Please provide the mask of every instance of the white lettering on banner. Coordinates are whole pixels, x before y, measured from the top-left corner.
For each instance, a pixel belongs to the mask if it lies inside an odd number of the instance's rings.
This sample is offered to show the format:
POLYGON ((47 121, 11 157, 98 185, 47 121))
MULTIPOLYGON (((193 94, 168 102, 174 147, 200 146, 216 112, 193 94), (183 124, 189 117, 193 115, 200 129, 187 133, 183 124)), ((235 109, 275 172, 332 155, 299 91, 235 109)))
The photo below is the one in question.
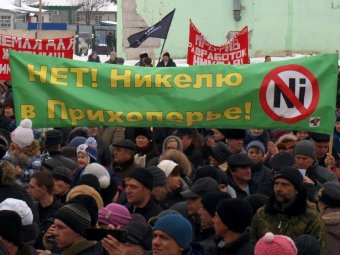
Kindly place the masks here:
POLYGON ((10 71, 9 65, 7 64, 0 64, 0 74, 8 74, 10 71))

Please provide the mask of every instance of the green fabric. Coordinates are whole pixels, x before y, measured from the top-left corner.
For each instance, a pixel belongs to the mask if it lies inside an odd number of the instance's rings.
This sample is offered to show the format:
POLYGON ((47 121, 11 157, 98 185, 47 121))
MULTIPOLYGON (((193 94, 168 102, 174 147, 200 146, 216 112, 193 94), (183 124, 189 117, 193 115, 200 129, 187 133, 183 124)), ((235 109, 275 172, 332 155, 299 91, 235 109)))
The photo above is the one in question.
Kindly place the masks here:
POLYGON ((334 116, 337 80, 337 55, 331 54, 275 62, 233 66, 225 65, 213 65, 167 68, 141 67, 101 64, 35 55, 10 51, 10 61, 16 117, 18 122, 23 118, 31 118, 34 127, 92 126, 186 127, 227 128, 277 128, 313 131, 331 134, 334 126, 334 116), (285 101, 282 93, 291 99, 285 101), (289 90, 287 86, 294 86, 289 90), (297 82, 292 85, 290 81, 297 82))

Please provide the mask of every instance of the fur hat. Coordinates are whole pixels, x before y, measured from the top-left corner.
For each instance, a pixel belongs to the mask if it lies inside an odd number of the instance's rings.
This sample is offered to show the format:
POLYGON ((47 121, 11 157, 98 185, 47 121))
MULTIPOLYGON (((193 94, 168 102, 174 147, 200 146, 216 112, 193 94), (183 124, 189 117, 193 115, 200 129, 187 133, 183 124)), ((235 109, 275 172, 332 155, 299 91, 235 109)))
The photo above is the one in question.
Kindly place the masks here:
POLYGON ((89 163, 97 161, 97 144, 96 140, 92 137, 90 137, 86 139, 85 143, 78 146, 77 149, 77 155, 81 152, 89 157, 89 163))
POLYGON ((242 129, 226 129, 222 130, 224 131, 223 133, 226 139, 245 139, 246 135, 246 130, 242 129))
POLYGON ((77 185, 71 189, 67 195, 66 200, 68 202, 72 200, 76 197, 80 195, 89 195, 95 199, 98 209, 102 208, 104 207, 104 203, 102 198, 98 191, 97 192, 94 188, 87 185, 77 185))
POLYGON ((52 130, 47 130, 45 133, 46 137, 46 141, 45 144, 48 145, 58 145, 62 143, 63 139, 63 135, 61 131, 56 129, 50 129, 52 130))
POLYGON ((282 235, 274 235, 273 233, 269 232, 262 237, 262 238, 257 241, 255 248, 254 255, 297 255, 297 249, 295 245, 293 240, 290 237, 282 235))
POLYGON ((134 137, 137 138, 139 136, 143 136, 147 138, 147 139, 151 141, 152 139, 152 130, 151 132, 150 128, 136 128, 135 130, 134 137))
POLYGON ((25 119, 21 121, 19 126, 11 133, 11 141, 18 145, 21 149, 27 146, 30 146, 32 143, 34 139, 34 136, 32 128, 32 121, 29 119, 25 119))
POLYGON ((309 132, 309 135, 310 139, 316 142, 329 142, 330 140, 330 135, 326 134, 317 133, 313 132, 309 132))
POLYGON ((231 198, 227 199, 219 201, 221 202, 217 205, 217 209, 216 211, 222 222, 226 226, 231 230, 238 233, 243 233, 250 225, 252 218, 253 214, 252 212, 252 208, 249 203, 239 198, 231 198))
POLYGON ((88 165, 84 168, 83 175, 90 174, 91 174, 95 175, 98 179, 100 186, 101 189, 103 189, 107 188, 110 184, 110 179, 111 181, 110 175, 107 169, 103 166, 97 163, 92 163, 88 165))
POLYGON ((33 214, 31 209, 30 209, 25 201, 18 199, 11 198, 7 198, 2 202, 0 204, 0 211, 2 210, 6 210, 15 211, 21 217, 22 225, 29 225, 33 223, 33 214))

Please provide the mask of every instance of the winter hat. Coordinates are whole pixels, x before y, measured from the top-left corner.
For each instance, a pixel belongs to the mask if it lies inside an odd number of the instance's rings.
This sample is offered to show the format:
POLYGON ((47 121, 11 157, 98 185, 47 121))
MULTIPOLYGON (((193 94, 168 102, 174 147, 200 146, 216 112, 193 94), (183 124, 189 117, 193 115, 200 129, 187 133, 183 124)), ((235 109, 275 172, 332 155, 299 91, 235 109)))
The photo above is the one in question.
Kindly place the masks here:
POLYGON ((2 202, 0 204, 0 211, 4 210, 15 211, 21 217, 22 225, 29 225, 33 223, 33 217, 32 210, 30 209, 25 201, 18 199, 11 198, 7 198, 2 202))
POLYGON ((210 165, 206 165, 208 166, 204 166, 196 170, 195 175, 193 179, 193 182, 196 182, 198 179, 206 177, 210 177, 217 181, 220 185, 222 181, 222 176, 224 173, 220 169, 210 165))
POLYGON ((131 222, 126 226, 125 230, 127 231, 127 238, 129 242, 135 244, 140 245, 146 250, 151 250, 152 248, 152 242, 153 236, 152 229, 150 225, 133 221, 135 222, 131 222))
POLYGON ((62 143, 63 139, 63 135, 61 131, 56 129, 50 129, 52 130, 47 130, 45 133, 46 137, 46 141, 45 144, 48 145, 58 145, 62 143))
POLYGON ((222 130, 224 131, 223 133, 226 139, 245 139, 246 135, 246 130, 242 129, 226 129, 222 130))
POLYGON ((79 194, 81 195, 77 195, 68 201, 66 202, 69 204, 79 204, 83 206, 87 209, 91 218, 91 226, 94 227, 97 225, 98 217, 98 206, 96 201, 95 198, 90 195, 86 194, 79 194))
POLYGON ((32 143, 34 139, 34 136, 32 128, 32 121, 29 119, 25 119, 21 121, 19 126, 11 133, 11 140, 18 145, 21 149, 27 146, 30 146, 32 143))
POLYGON ((87 185, 77 185, 71 189, 67 195, 66 200, 68 202, 69 202, 79 195, 88 195, 94 198, 96 202, 98 209, 102 208, 104 207, 104 203, 102 198, 98 191, 97 192, 94 188, 87 185))
POLYGON ((110 179, 111 181, 110 175, 107 169, 103 166, 97 163, 92 163, 88 165, 84 168, 83 175, 90 174, 92 174, 96 176, 97 177, 100 184, 100 188, 103 189, 107 188, 110 184, 110 179))
POLYGON ((86 139, 85 143, 78 146, 77 149, 77 156, 80 151, 89 157, 89 162, 93 161, 92 162, 97 160, 97 144, 96 140, 92 137, 90 137, 86 139))
POLYGON ((320 245, 318 241, 314 236, 305 234, 303 234, 299 236, 294 240, 297 250, 298 250, 298 255, 320 255, 321 253, 320 245))
POLYGON ((156 166, 160 169, 165 173, 167 179, 169 177, 176 166, 178 166, 178 164, 171 160, 163 160, 156 166))
POLYGON ((325 204, 329 207, 334 208, 340 208, 340 185, 336 183, 335 183, 328 182, 324 183, 318 193, 319 200, 325 204))
POLYGON ((297 191, 301 191, 301 190, 303 187, 303 177, 300 172, 296 168, 292 167, 283 167, 274 177, 274 181, 277 179, 282 178, 287 180, 291 182, 294 186, 297 191))
POLYGON ((147 138, 147 139, 151 141, 152 139, 152 131, 148 128, 136 128, 135 130, 134 137, 137 138, 139 136, 143 136, 147 138))
POLYGON ((222 163, 226 162, 229 157, 231 154, 226 144, 222 142, 217 142, 214 147, 213 146, 211 150, 212 154, 211 156, 217 160, 218 162, 222 162, 222 163))
POLYGON ((112 144, 113 147, 124 148, 129 150, 134 151, 136 150, 136 146, 134 142, 130 140, 126 139, 122 140, 121 140, 112 144))
POLYGON ((147 188, 151 190, 153 189, 153 180, 154 182, 153 176, 150 171, 149 171, 144 168, 136 168, 126 177, 131 178, 132 178, 136 180, 142 184, 147 188))
POLYGON ((91 218, 89 213, 85 208, 85 207, 79 204, 71 203, 73 204, 69 204, 62 206, 56 213, 54 218, 58 219, 64 223, 78 234, 83 235, 86 228, 90 228, 91 226, 91 218))
POLYGON ((119 226, 124 228, 131 220, 131 216, 130 213, 126 207, 122 205, 114 203, 110 203, 105 207, 100 209, 98 213, 98 222, 107 225, 111 224, 115 227, 119 226))
POLYGON ((70 169, 63 166, 57 166, 52 169, 52 175, 54 179, 63 181, 64 182, 67 184, 71 184, 73 181, 73 175, 71 170, 70 169))
POLYGON ((86 142, 86 138, 82 136, 77 136, 73 138, 68 145, 68 146, 77 148, 80 145, 85 143, 86 142))
POLYGON ((63 166, 62 162, 60 160, 52 158, 48 158, 50 159, 47 159, 42 162, 42 166, 46 168, 48 168, 48 170, 52 171, 55 167, 59 166, 63 166))
POLYGON ((201 201, 202 204, 204 209, 213 217, 214 217, 216 212, 216 208, 218 204, 221 200, 231 198, 231 197, 228 193, 220 191, 216 191, 214 192, 210 192, 205 195, 201 201))
POLYGON ((85 185, 89 186, 93 188, 98 192, 100 192, 100 184, 98 178, 93 174, 85 174, 87 175, 82 175, 78 181, 76 185, 85 185))
POLYGON ((175 240, 177 243, 179 245, 185 249, 188 248, 193 238, 193 232, 191 224, 188 220, 181 215, 177 214, 171 214, 162 217, 156 222, 153 228, 154 231, 159 230, 165 233, 175 240))
POLYGON ((219 189, 219 185, 217 181, 210 177, 204 177, 195 181, 189 190, 188 190, 181 192, 181 194, 185 199, 202 197, 207 194, 207 192, 217 191, 221 190, 219 189))
POLYGON ((273 233, 269 232, 268 232, 260 239, 258 241, 255 246, 254 255, 297 255, 297 249, 293 241, 290 237, 282 235, 274 235, 273 233))
POLYGON ((326 134, 311 132, 309 132, 309 136, 311 139, 312 140, 316 142, 329 142, 330 140, 330 135, 326 134))
POLYGON ((217 210, 216 211, 222 222, 226 226, 231 230, 238 233, 244 233, 247 228, 250 224, 252 219, 253 214, 252 212, 252 208, 249 203, 239 198, 228 198, 230 199, 225 199, 221 201, 217 206, 217 210))
POLYGON ((264 144, 260 141, 259 140, 255 140, 251 142, 247 145, 247 146, 246 150, 248 151, 249 149, 254 147, 259 149, 262 153, 264 156, 265 152, 265 148, 264 144))
POLYGON ((0 236, 7 240, 7 241, 11 242, 17 246, 21 245, 22 239, 22 221, 18 213, 12 210, 1 210, 0 213, 0 236))
POLYGON ((245 154, 232 154, 228 159, 228 164, 230 171, 236 170, 234 169, 237 167, 243 167, 252 166, 253 164, 252 160, 245 154))
POLYGON ((301 140, 303 141, 299 141, 295 146, 294 151, 294 156, 298 155, 302 155, 307 156, 315 160, 316 160, 316 152, 314 144, 309 140, 301 140))
POLYGON ((263 194, 259 193, 253 193, 255 194, 251 194, 245 197, 244 200, 248 202, 251 206, 253 209, 253 215, 255 215, 258 209, 266 204, 269 199, 269 197, 263 194))
POLYGON ((145 169, 146 169, 152 173, 153 177, 153 187, 158 187, 166 185, 167 182, 165 173, 158 167, 154 166, 145 167, 145 169))
POLYGON ((181 139, 179 137, 172 135, 167 137, 166 137, 163 143, 162 148, 162 152, 166 151, 166 147, 168 143, 172 142, 176 142, 177 144, 177 149, 182 152, 183 150, 183 145, 181 139))
POLYGON ((275 171, 278 171, 284 167, 290 166, 294 166, 293 165, 295 161, 294 157, 291 153, 283 151, 282 151, 272 156, 274 157, 270 158, 269 163, 270 167, 275 171))
POLYGON ((195 133, 195 129, 191 128, 178 128, 176 132, 175 133, 176 136, 181 137, 186 135, 192 137, 194 134, 195 133))

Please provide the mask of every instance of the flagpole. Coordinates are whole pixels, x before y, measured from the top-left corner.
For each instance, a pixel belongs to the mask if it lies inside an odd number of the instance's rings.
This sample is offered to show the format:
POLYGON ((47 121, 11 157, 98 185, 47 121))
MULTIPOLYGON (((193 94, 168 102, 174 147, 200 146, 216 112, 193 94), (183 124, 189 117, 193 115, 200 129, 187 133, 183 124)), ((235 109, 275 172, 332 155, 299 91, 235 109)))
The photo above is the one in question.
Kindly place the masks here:
POLYGON ((163 42, 163 43, 159 57, 158 62, 159 63, 161 58, 164 47, 165 43, 167 38, 165 38, 163 42))

